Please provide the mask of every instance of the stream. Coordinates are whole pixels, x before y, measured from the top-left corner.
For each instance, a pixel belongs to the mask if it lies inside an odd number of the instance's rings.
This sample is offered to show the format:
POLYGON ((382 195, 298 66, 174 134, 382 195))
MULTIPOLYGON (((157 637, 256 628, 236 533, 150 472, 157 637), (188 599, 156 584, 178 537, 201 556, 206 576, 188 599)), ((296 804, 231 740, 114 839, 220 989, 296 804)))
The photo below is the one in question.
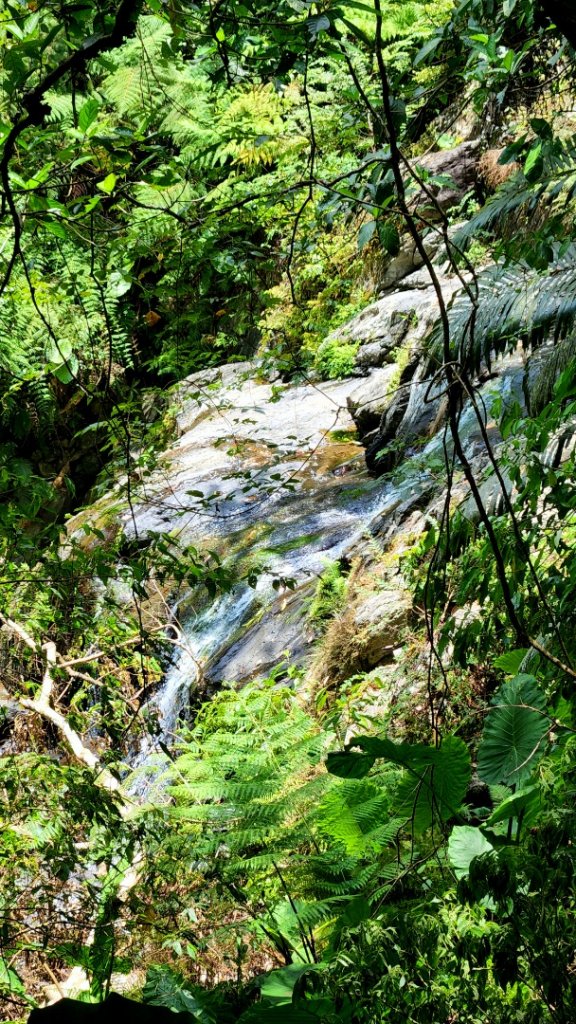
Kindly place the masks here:
MULTIPOLYGON (((124 510, 122 527, 127 537, 142 537, 169 530, 179 544, 214 550, 223 558, 255 569, 256 585, 241 584, 203 606, 193 594, 179 603, 174 616, 179 632, 179 647, 151 704, 159 720, 159 736, 146 739, 132 766, 137 769, 136 791, 144 792, 161 744, 170 745, 179 719, 186 711, 195 687, 210 695, 226 682, 238 685, 263 677, 283 663, 306 665, 316 637, 306 614, 318 578, 328 562, 368 552, 371 546, 396 539, 408 515, 422 524, 439 508, 443 495, 444 431, 408 451, 394 474, 377 479, 369 476, 346 401, 358 386, 358 378, 316 384, 278 385, 256 381, 248 364, 238 364, 196 374, 177 391, 179 439, 163 457, 130 510, 124 510)), ((517 401, 523 368, 516 358, 504 365, 498 382, 490 381, 483 391, 488 430, 494 444, 500 438, 489 410, 495 394, 517 401)), ((461 416, 461 433, 468 454, 479 474, 488 461, 473 409, 467 408, 461 416)), ((465 501, 466 487, 457 481, 455 495, 465 501)))

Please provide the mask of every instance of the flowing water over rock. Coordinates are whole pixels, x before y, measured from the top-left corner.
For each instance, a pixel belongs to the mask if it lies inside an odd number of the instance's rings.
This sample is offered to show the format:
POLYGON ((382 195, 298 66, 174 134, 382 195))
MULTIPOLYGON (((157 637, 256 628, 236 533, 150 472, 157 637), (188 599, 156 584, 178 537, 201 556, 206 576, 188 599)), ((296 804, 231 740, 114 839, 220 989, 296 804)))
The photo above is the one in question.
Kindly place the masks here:
POLYGON ((184 646, 168 673, 156 703, 165 737, 172 732, 192 686, 201 685, 209 692, 227 680, 241 683, 266 674, 286 657, 297 663, 304 659, 315 636, 306 621, 306 606, 326 562, 341 557, 357 540, 384 498, 383 486, 369 477, 345 400, 358 382, 354 379, 315 386, 310 384, 290 387, 255 382, 245 364, 194 376, 178 394, 180 438, 147 483, 144 500, 124 513, 122 526, 126 536, 140 538, 168 530, 178 543, 210 548, 255 570, 256 586, 241 584, 197 613, 187 601, 178 610, 184 646))
MULTIPOLYGON (((162 739, 168 743, 195 687, 208 695, 227 681, 239 685, 266 675, 283 664, 302 665, 309 659, 315 637, 306 613, 317 580, 329 560, 349 558, 397 535, 408 515, 418 514, 423 524, 425 509, 431 510, 442 495, 444 458, 442 434, 409 451, 394 478, 373 479, 366 472, 363 448, 357 443, 346 401, 358 386, 358 378, 319 384, 281 385, 257 382, 246 363, 194 375, 180 388, 177 399, 180 437, 145 484, 141 498, 122 514, 126 537, 144 538, 167 530, 180 544, 207 547, 256 570, 256 586, 240 583, 232 592, 196 608, 193 597, 177 607, 181 646, 153 703, 159 716, 162 739)), ((467 451, 479 469, 486 463, 486 454, 472 409, 463 414, 461 427, 467 451)), ((499 391, 516 399, 522 370, 518 359, 503 365, 499 391)), ((498 431, 490 421, 490 396, 497 389, 492 381, 486 388, 488 426, 494 441, 498 431)), ((148 741, 137 762, 149 763, 155 741, 148 741)), ((467 491, 460 484, 459 496, 464 500, 467 491)))

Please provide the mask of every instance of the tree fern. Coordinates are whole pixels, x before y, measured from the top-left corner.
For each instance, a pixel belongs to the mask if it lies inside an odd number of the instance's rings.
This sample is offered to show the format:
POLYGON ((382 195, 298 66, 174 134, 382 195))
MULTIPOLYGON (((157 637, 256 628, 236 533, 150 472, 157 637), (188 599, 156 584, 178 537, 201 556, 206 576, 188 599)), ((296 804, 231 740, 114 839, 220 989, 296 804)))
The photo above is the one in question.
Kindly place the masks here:
POLYGON ((327 794, 319 810, 319 828, 324 835, 342 844, 347 853, 353 855, 366 855, 371 851, 377 851, 392 844, 405 821, 399 818, 390 818, 390 795, 384 787, 367 780, 345 780, 337 787, 333 787, 327 794))
POLYGON ((119 49, 107 57, 106 64, 111 70, 102 83, 102 90, 107 99, 115 106, 120 114, 135 113, 141 114, 155 102, 162 102, 162 79, 166 63, 162 58, 162 47, 171 39, 172 31, 167 21, 151 16, 140 17, 137 37, 128 41, 119 49))

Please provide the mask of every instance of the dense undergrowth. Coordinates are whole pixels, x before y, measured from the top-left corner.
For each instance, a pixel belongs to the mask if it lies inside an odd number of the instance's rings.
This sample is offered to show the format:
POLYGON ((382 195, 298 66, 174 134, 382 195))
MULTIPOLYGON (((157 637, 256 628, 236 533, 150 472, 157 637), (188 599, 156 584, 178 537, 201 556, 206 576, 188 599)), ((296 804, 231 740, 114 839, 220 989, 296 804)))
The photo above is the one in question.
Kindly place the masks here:
MULTIPOLYGON (((3 56, 0 257, 0 560, 0 994, 4 1019, 18 1020, 75 966, 87 979, 86 1000, 99 1000, 123 975, 136 998, 187 1012, 197 1021, 294 1022, 571 1022, 575 994, 574 797, 574 419, 576 412, 574 221, 573 43, 570 14, 529 0, 379 2, 146 4, 1 4, 3 56), (495 509, 451 500, 459 455, 441 460, 447 477, 444 510, 401 552, 401 568, 418 610, 397 660, 415 688, 374 717, 375 672, 325 680, 320 690, 286 664, 257 686, 226 688, 196 709, 142 803, 134 798, 125 767, 143 737, 158 727, 146 704, 170 656, 165 603, 191 587, 209 598, 259 574, 194 548, 178 552, 168 535, 129 541, 120 533, 110 500, 67 537, 64 518, 114 487, 125 510, 173 434, 178 380, 198 369, 250 357, 274 380, 328 380, 353 371, 357 345, 332 333, 370 300, 407 239, 406 226, 419 240, 441 233, 464 285, 427 347, 432 371, 445 374, 456 438, 462 401, 480 402, 475 382, 497 353, 542 346, 545 369, 527 406, 493 406, 505 442, 486 476, 505 485, 495 509), (498 154, 501 182, 489 198, 482 180, 448 215, 433 199, 447 182, 404 166, 396 143, 415 166, 429 148, 450 149, 467 132, 498 154)), ((308 610, 321 661, 349 598, 348 566, 327 566, 308 610)))

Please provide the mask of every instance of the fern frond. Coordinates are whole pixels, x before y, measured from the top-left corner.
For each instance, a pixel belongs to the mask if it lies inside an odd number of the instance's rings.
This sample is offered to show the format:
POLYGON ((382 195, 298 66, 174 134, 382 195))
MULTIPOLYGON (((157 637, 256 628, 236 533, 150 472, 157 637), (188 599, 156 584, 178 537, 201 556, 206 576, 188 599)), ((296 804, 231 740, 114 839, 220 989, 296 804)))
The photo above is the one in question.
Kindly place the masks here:
POLYGON ((140 66, 122 66, 112 73, 103 84, 103 89, 107 97, 117 108, 120 114, 124 114, 141 108, 147 90, 142 78, 142 72, 140 66))
MULTIPOLYGON (((46 99, 50 109, 50 113, 47 118, 48 123, 58 124, 61 127, 71 127, 73 124, 73 102, 71 94, 59 94, 51 91, 47 95, 46 99)), ((81 105, 83 101, 83 97, 77 96, 76 99, 77 106, 81 105)))
POLYGON ((53 422, 55 418, 57 408, 53 393, 50 388, 46 377, 42 376, 31 382, 29 386, 29 391, 37 416, 37 421, 40 426, 45 427, 53 422))
MULTIPOLYGON (((478 292, 475 305, 464 291, 457 293, 448 309, 452 351, 456 359, 472 373, 478 373, 483 364, 489 365, 492 357, 514 349, 520 339, 526 347, 539 345, 549 334, 556 340, 565 337, 573 326, 576 315, 576 245, 571 247, 554 261, 544 273, 522 263, 513 265, 492 267, 478 276, 478 292)), ((431 351, 441 360, 441 328, 437 324, 430 337, 431 351)))
POLYGON ((500 186, 496 192, 475 215, 454 234, 454 243, 461 247, 477 236, 479 232, 492 228, 505 221, 513 213, 523 208, 525 214, 532 211, 537 204, 535 189, 520 172, 519 172, 500 186))
POLYGON ((345 780, 330 790, 319 810, 319 828, 323 834, 342 843, 348 854, 367 854, 369 850, 387 845, 393 841, 403 822, 395 819, 389 820, 389 796, 382 788, 367 780, 345 780))

